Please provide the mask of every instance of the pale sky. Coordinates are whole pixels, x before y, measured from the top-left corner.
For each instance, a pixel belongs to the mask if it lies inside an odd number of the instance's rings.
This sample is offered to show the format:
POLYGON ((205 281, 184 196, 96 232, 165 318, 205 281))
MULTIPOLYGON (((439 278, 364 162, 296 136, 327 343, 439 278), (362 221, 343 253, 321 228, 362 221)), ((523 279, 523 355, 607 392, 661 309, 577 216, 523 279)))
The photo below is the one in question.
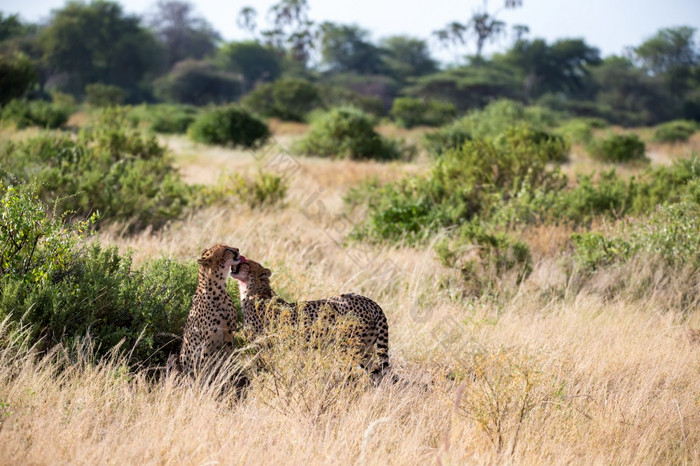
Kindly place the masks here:
MULTIPOLYGON (((510 24, 524 24, 530 27, 530 38, 542 37, 550 41, 561 38, 583 37, 591 45, 598 47, 604 56, 622 53, 626 46, 637 45, 661 28, 685 25, 693 26, 700 31, 700 0, 524 0, 520 9, 500 11, 498 17, 510 24)), ((483 0, 309 0, 311 16, 314 20, 356 24, 371 31, 374 39, 396 34, 407 34, 429 40, 431 32, 452 21, 465 22, 474 10, 481 5, 483 0)), ((204 17, 228 40, 245 38, 245 34, 236 27, 236 17, 242 6, 253 6, 258 12, 258 22, 263 23, 268 9, 276 0, 192 0, 197 12, 204 17)), ((7 13, 19 13, 24 20, 36 21, 47 19, 52 9, 59 8, 65 4, 65 0, 0 0, 0 11, 7 13)), ((126 12, 141 14, 150 11, 156 0, 121 0, 126 12)), ((432 41, 431 47, 436 56, 448 62, 453 55, 441 49, 432 41)), ((489 0, 489 8, 492 12, 501 8, 504 0, 489 0)), ((504 50, 509 43, 505 40, 486 51, 504 50)), ((475 53, 472 45, 466 53, 475 53)))

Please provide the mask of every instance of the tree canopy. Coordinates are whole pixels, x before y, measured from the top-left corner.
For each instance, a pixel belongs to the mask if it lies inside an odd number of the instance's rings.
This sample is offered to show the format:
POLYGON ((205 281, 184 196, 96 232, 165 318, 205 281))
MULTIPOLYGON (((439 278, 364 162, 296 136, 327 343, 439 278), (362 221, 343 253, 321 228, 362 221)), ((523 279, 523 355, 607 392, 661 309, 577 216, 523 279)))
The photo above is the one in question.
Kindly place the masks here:
POLYGON ((142 20, 138 16, 125 14, 120 4, 101 0, 94 0, 87 4, 73 1, 69 2, 63 9, 53 11, 49 25, 40 34, 47 61, 59 78, 60 88, 82 96, 86 85, 98 82, 120 86, 133 93, 146 74, 154 68, 154 56, 157 56, 157 47, 153 35, 141 25, 142 20))

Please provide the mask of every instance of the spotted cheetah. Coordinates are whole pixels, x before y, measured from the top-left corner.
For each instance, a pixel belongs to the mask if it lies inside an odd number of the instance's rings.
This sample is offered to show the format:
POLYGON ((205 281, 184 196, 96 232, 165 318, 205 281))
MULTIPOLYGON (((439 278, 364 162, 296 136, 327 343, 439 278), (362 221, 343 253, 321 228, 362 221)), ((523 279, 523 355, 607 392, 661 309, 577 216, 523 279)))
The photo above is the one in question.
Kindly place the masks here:
POLYGON ((233 333, 236 326, 237 316, 234 304, 226 290, 226 281, 230 270, 236 270, 245 258, 240 254, 238 249, 223 245, 218 245, 203 250, 199 259, 198 284, 185 326, 181 351, 179 357, 179 368, 175 364, 175 369, 190 373, 210 361, 210 357, 222 350, 229 355, 233 347, 233 333))
POLYGON ((244 324, 256 336, 262 333, 268 324, 266 312, 271 309, 278 314, 280 307, 290 310, 290 318, 295 322, 302 314, 304 325, 309 325, 317 320, 322 310, 331 314, 323 316, 333 321, 340 316, 349 316, 357 319, 356 333, 366 359, 363 367, 369 368, 375 345, 378 364, 371 373, 375 375, 384 375, 389 368, 388 345, 388 324, 384 312, 378 304, 369 298, 355 294, 347 294, 319 300, 294 303, 289 303, 275 296, 270 284, 271 271, 258 263, 244 258, 243 263, 231 271, 231 276, 238 280, 244 324))

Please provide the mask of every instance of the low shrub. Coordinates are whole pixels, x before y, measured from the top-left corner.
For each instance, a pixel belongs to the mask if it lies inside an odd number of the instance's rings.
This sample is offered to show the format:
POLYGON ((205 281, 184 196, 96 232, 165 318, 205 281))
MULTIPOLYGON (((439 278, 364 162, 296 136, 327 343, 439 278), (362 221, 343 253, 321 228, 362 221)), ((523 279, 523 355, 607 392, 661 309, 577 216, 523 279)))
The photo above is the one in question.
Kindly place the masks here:
POLYGON ((594 217, 604 214, 619 218, 626 214, 631 209, 636 183, 635 179, 627 182, 618 177, 614 169, 609 171, 601 173, 598 180, 594 183, 592 175, 579 175, 576 188, 562 192, 557 200, 550 207, 554 213, 554 217, 567 220, 577 224, 590 222, 594 217))
POLYGON ((18 100, 13 100, 6 105, 2 111, 1 117, 3 121, 14 123, 19 129, 29 126, 36 126, 48 129, 53 129, 58 128, 67 122, 74 109, 70 106, 52 103, 38 100, 34 101, 18 100))
POLYGON ((550 160, 555 152, 551 148, 562 148, 561 144, 537 137, 528 128, 520 127, 509 130, 494 142, 482 139, 465 142, 460 148, 448 150, 435 163, 427 176, 408 177, 398 182, 381 187, 365 185, 365 198, 356 190, 352 191, 346 199, 356 203, 365 203, 369 206, 368 219, 354 230, 353 237, 365 237, 377 240, 396 240, 404 238, 411 241, 424 239, 433 231, 439 228, 458 226, 478 216, 483 219, 490 219, 502 205, 524 189, 531 190, 539 189, 545 192, 560 191, 566 186, 566 178, 556 166, 550 166, 550 160))
POLYGON ((644 161, 648 161, 645 155, 645 145, 636 134, 619 135, 613 134, 607 137, 597 141, 592 142, 589 146, 589 152, 592 157, 598 160, 611 163, 623 163, 644 161))
POLYGON ((507 275, 511 275, 515 282, 519 283, 527 277, 532 270, 532 259, 530 249, 526 243, 514 239, 505 233, 491 231, 480 222, 476 220, 464 224, 455 235, 448 239, 444 239, 435 245, 435 249, 441 261, 445 266, 458 269, 462 278, 465 282, 468 293, 478 295, 495 291, 499 282, 507 275))
POLYGON ((685 197, 693 199, 700 204, 700 155, 696 154, 688 158, 677 160, 672 165, 649 169, 636 180, 631 182, 634 195, 631 202, 631 213, 636 214, 644 214, 652 212, 658 204, 678 202, 685 197))
POLYGON ((526 125, 537 131, 545 131, 556 123, 556 118, 553 114, 538 107, 528 108, 518 103, 508 100, 498 100, 486 106, 483 110, 472 112, 446 126, 426 135, 425 140, 426 150, 437 157, 448 150, 458 148, 466 141, 482 138, 488 139, 496 137, 504 133, 509 127, 526 125))
POLYGON ((661 205, 647 218, 633 221, 623 227, 620 235, 607 237, 599 233, 572 234, 576 261, 586 270, 593 270, 614 264, 629 261, 634 255, 641 254, 650 257, 660 257, 670 266, 700 268, 700 203, 686 198, 680 202, 661 205))
POLYGON ((149 226, 160 227, 168 221, 181 215, 190 202, 192 189, 184 183, 165 150, 154 137, 129 128, 122 111, 104 111, 94 126, 83 130, 75 137, 62 134, 42 134, 24 141, 6 141, 0 148, 0 176, 25 182, 37 180, 37 193, 45 202, 54 199, 62 199, 56 208, 58 213, 71 212, 86 218, 97 209, 105 219, 128 222, 132 231, 149 226))
POLYGON ((275 206, 284 202, 289 184, 283 177, 260 170, 255 177, 249 178, 238 174, 223 176, 214 187, 203 187, 198 191, 199 198, 197 204, 202 205, 210 205, 216 203, 223 203, 228 204, 234 200, 245 202, 252 208, 275 206))
POLYGON ((86 97, 86 103, 91 106, 96 107, 106 107, 117 106, 123 103, 127 93, 121 88, 117 86, 98 83, 87 85, 85 89, 86 97))
MULTIPOLYGON (((561 136, 538 130, 524 124, 520 124, 505 129, 503 133, 494 138, 495 144, 498 148, 504 151, 519 151, 521 147, 527 152, 535 150, 538 154, 534 157, 547 161, 561 163, 567 160, 570 147, 569 143, 561 136)), ((532 157, 532 153, 527 156, 532 157)))
POLYGON ((255 148, 264 144, 270 138, 270 132, 266 124, 239 107, 231 106, 215 109, 201 114, 190 126, 188 133, 192 140, 209 144, 216 144, 234 147, 255 148))
POLYGON ((593 140, 593 125, 588 121, 584 119, 572 119, 561 125, 557 130, 558 133, 569 139, 572 143, 583 144, 585 145, 590 144, 593 140))
POLYGON ((446 151, 459 148, 466 142, 473 139, 472 130, 460 120, 439 129, 437 131, 426 133, 423 144, 428 153, 438 157, 446 151))
POLYGON ((389 160, 400 158, 402 154, 397 143, 383 138, 374 129, 375 122, 373 118, 360 110, 349 107, 342 107, 333 109, 322 115, 312 123, 309 133, 293 148, 299 154, 338 158, 389 160))
POLYGON ((250 111, 266 117, 274 117, 291 121, 303 121, 310 111, 322 105, 321 95, 317 86, 305 80, 290 78, 285 78, 269 83, 260 84, 249 94, 241 100, 241 104, 250 111))
POLYGON ((399 126, 410 128, 418 125, 435 126, 440 126, 446 124, 456 117, 456 109, 453 103, 435 100, 429 100, 425 101, 421 99, 405 97, 395 99, 391 110, 391 114, 399 126))
POLYGON ((90 335, 96 344, 95 353, 98 357, 107 355, 117 345, 133 364, 159 366, 166 361, 169 353, 177 350, 180 344, 176 335, 181 334, 197 281, 197 271, 195 262, 185 264, 165 259, 151 261, 140 267, 134 267, 128 255, 120 255, 116 248, 103 248, 98 243, 86 244, 86 231, 91 222, 64 223, 65 218, 54 216, 38 198, 31 185, 11 186, 0 184, 0 191, 4 214, 0 219, 0 262, 2 270, 0 281, 0 320, 10 317, 13 322, 31 325, 31 343, 37 343, 40 349, 47 349, 60 342, 71 344, 73 340, 90 335))
POLYGON ((654 133, 654 140, 658 142, 668 142, 672 143, 679 142, 685 142, 696 132, 698 128, 695 122, 683 120, 675 120, 657 126, 654 133))
POLYGON ((146 104, 135 107, 128 112, 128 119, 136 126, 145 126, 157 133, 172 134, 184 134, 197 117, 199 111, 195 106, 161 104, 148 105, 146 104))
POLYGON ((357 108, 376 117, 382 117, 386 115, 386 109, 384 103, 381 98, 374 96, 361 94, 350 89, 339 86, 325 85, 320 85, 319 90, 323 104, 317 108, 350 107, 357 108))

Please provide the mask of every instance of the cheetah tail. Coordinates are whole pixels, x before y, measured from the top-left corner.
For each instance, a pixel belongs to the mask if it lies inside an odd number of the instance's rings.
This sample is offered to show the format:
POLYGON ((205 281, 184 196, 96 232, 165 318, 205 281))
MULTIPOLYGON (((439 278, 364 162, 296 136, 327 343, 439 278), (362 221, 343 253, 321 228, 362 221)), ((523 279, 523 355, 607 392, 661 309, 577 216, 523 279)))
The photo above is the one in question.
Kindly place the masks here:
POLYGON ((376 344, 377 350, 377 355, 380 364, 378 368, 372 372, 377 372, 383 375, 389 368, 389 342, 388 323, 384 313, 380 312, 377 319, 377 331, 378 331, 376 344))

